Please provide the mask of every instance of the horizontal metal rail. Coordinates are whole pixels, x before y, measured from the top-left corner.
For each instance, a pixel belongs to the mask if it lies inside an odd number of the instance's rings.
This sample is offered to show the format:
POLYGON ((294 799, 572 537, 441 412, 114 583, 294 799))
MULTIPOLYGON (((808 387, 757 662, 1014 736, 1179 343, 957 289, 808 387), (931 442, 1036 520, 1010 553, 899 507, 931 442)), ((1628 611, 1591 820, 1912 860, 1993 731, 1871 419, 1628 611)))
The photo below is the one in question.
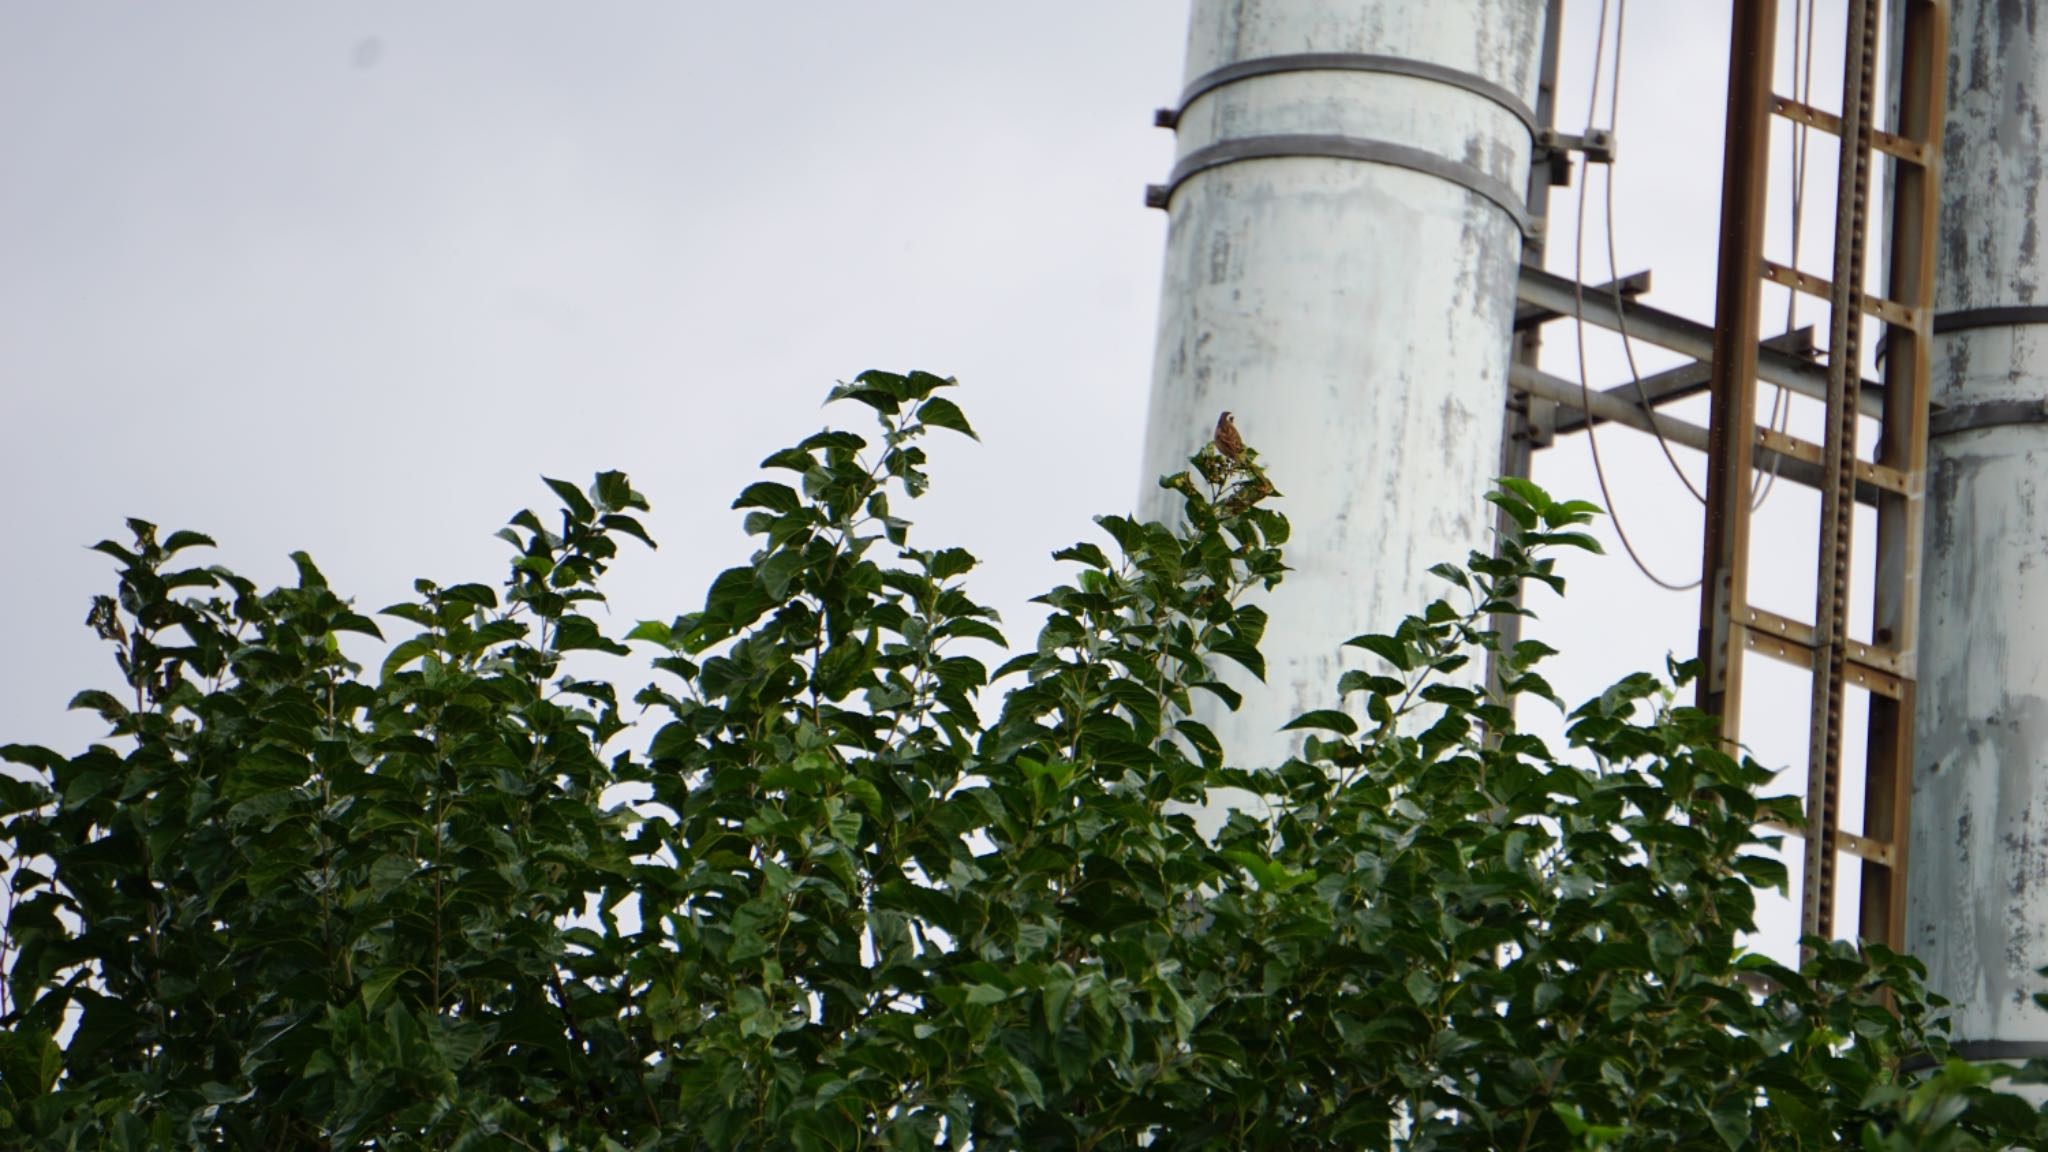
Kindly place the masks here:
MULTIPOLYGON (((1632 399, 1614 395, 1611 390, 1593 390, 1589 394, 1577 383, 1519 363, 1510 367, 1509 381, 1511 389, 1577 413, 1589 409, 1597 420, 1662 435, 1670 443, 1702 452, 1709 451, 1709 429, 1664 413, 1645 410, 1632 399)), ((1759 470, 1772 469, 1783 479, 1816 489, 1824 478, 1817 463, 1781 449, 1784 442, 1801 443, 1767 429, 1757 428, 1754 447, 1759 470)), ((1881 487, 1860 475, 1856 495, 1858 503, 1876 505, 1881 487)), ((1585 427, 1582 416, 1574 429, 1585 427)))
MULTIPOLYGON (((1602 390, 1604 394, 1633 405, 1645 397, 1652 406, 1659 406, 1706 392, 1710 384, 1711 363, 1696 361, 1643 377, 1640 381, 1611 386, 1602 390)), ((1760 348, 1800 357, 1809 355, 1814 351, 1813 329, 1809 326, 1762 341, 1760 348)), ((1588 422, 1597 423, 1604 419, 1599 416, 1588 417, 1576 410, 1569 414, 1560 413, 1550 430, 1555 435, 1581 430, 1588 422)))
MULTIPOLYGON (((1620 331, 1624 324, 1630 336, 1702 362, 1710 362, 1713 354, 1713 327, 1626 299, 1617 310, 1611 294, 1588 289, 1576 294, 1572 280, 1549 272, 1524 267, 1517 284, 1517 302, 1569 317, 1582 314, 1585 321, 1607 330, 1620 331)), ((1757 377, 1809 398, 1825 402, 1827 395, 1827 367, 1781 351, 1759 351, 1757 377)), ((1873 417, 1883 414, 1883 386, 1867 379, 1860 388, 1859 412, 1873 417)))

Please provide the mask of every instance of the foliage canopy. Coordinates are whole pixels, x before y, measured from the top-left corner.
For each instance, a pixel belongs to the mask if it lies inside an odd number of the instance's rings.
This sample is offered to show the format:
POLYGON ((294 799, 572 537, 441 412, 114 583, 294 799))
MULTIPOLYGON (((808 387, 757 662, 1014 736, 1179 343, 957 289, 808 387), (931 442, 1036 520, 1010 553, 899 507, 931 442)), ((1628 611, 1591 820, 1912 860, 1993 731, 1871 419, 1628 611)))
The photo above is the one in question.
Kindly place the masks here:
POLYGON ((1204 451, 1165 483, 1185 502, 1176 526, 1102 516, 1103 540, 1073 544, 1035 645, 991 671, 972 653, 1003 642, 994 613, 968 596, 966 552, 913 547, 896 505, 926 489, 923 435, 971 428, 936 376, 869 373, 832 393, 873 409, 878 437, 826 430, 772 456, 736 501, 759 550, 714 581, 702 610, 612 636, 589 612, 623 537, 644 540, 645 499, 616 471, 583 488, 550 479, 560 514, 518 513, 502 533, 514 555, 503 584, 417 582, 415 598, 377 613, 410 629, 371 675, 347 659, 339 634, 383 635, 300 554, 296 584, 271 590, 185 557, 209 539, 131 520, 115 595, 95 598, 88 624, 114 648, 125 689, 77 697, 107 720, 109 739, 76 755, 11 744, 0 804, 12 903, 0 1068, 0 1144, 10 1148, 846 1148, 1963 1149, 2046 1144, 2037 1112, 1949 1054, 1911 958, 1833 944, 1796 972, 1742 950, 1757 888, 1785 882, 1757 835, 1766 771, 1716 749, 1712 723, 1639 674, 1570 712, 1568 756, 1515 726, 1516 698, 1552 699, 1538 642, 1515 644, 1495 694, 1472 679, 1523 581, 1557 585, 1555 550, 1587 546, 1592 507, 1509 481, 1493 496, 1516 527, 1495 554, 1438 569, 1450 591, 1390 632, 1345 641, 1370 656, 1305 717, 1299 757, 1248 772, 1199 719, 1201 696, 1237 703, 1220 665, 1261 672, 1259 591, 1280 582, 1288 527, 1257 459, 1204 451), (626 701, 576 653, 622 654, 647 646, 659 678, 626 701), (1260 798, 1205 835, 1191 812, 1222 787, 1260 798), (991 679, 1007 684, 990 720, 976 706, 991 679))

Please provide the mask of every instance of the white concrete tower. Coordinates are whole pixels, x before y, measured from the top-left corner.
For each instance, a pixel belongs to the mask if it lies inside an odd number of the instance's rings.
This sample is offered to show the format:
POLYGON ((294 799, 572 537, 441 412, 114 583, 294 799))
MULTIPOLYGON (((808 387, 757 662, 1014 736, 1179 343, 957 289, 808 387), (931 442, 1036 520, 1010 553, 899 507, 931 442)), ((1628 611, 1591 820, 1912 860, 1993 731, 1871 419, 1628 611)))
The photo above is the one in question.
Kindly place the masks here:
POLYGON ((1957 1003, 1955 1035, 1965 1056, 1996 1059, 2048 1055, 2048 1016, 2031 1002, 2048 984, 2035 971, 2048 963, 2048 278, 2040 226, 2048 217, 2048 7, 2037 0, 1958 0, 1952 5, 1932 389, 1937 409, 1930 420, 1929 492, 1919 639, 1919 688, 1905 944, 1929 965, 1931 986, 1957 1003))
POLYGON ((1522 246, 1545 0, 1194 0, 1175 171, 1152 197, 1171 217, 1140 506, 1151 517, 1171 509, 1153 483, 1204 444, 1224 409, 1261 454, 1293 525, 1287 581, 1268 599, 1267 680, 1234 716, 1206 715, 1237 763, 1277 762, 1289 745, 1276 730, 1300 711, 1334 703, 1341 641, 1363 631, 1386 631, 1446 589, 1426 568, 1489 546, 1492 517, 1483 497, 1499 465, 1518 260, 1522 246))

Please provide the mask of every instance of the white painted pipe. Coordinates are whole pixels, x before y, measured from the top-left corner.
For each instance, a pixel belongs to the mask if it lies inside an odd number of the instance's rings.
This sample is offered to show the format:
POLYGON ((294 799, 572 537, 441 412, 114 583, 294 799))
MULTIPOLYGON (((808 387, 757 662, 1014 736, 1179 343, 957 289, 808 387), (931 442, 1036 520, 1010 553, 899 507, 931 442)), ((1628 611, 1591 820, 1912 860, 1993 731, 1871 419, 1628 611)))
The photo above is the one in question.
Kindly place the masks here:
MULTIPOLYGON (((1956 1003, 1955 1034, 1966 1055, 1996 1058, 2048 1054, 2048 1016, 2031 1001, 2048 983, 2035 971, 2048 963, 2048 424, 2024 420, 2048 394, 2048 323, 1950 331, 1933 343, 1933 399, 1945 407, 1930 443, 1928 513, 1921 606, 1916 752, 1910 844, 1906 943, 1929 965, 1931 987, 1956 1003), (1969 424, 1973 416, 1993 424, 1942 432, 1943 424, 1969 424)), ((1956 0, 1952 12, 1937 307, 1942 312, 2045 304, 2039 221, 2048 220, 2048 101, 2048 21, 2037 20, 2036 5, 1986 0, 1956 0)))
POLYGON ((1367 659, 1338 645, 1357 632, 1386 631, 1448 589, 1425 569, 1490 546, 1488 489, 1499 462, 1521 232, 1516 218, 1531 163, 1531 128, 1511 106, 1530 103, 1538 82, 1544 0, 1194 0, 1187 65, 1190 85, 1227 67, 1305 54, 1344 54, 1346 65, 1247 76, 1199 94, 1180 112, 1178 154, 1183 168, 1219 147, 1290 152, 1304 138, 1362 141, 1349 158, 1303 155, 1235 161, 1194 173, 1173 188, 1159 336, 1144 458, 1142 512, 1165 516, 1174 504, 1153 485, 1203 444, 1224 409, 1261 454, 1293 525, 1287 581, 1263 603, 1273 618, 1263 646, 1269 669, 1265 687, 1236 676, 1247 702, 1238 714, 1206 713, 1236 763, 1277 763, 1293 745, 1277 729, 1300 711, 1332 705, 1340 671, 1367 659))

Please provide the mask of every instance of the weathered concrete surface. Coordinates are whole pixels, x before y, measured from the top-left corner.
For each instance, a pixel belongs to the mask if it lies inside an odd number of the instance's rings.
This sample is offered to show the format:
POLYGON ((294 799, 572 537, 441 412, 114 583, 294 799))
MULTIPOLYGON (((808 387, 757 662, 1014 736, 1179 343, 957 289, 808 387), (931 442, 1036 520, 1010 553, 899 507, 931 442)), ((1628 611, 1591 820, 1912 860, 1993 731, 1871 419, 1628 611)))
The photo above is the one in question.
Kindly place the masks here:
MULTIPOLYGON (((1985 428, 1937 437, 1930 443, 1928 520, 1921 605, 1918 728, 1910 850, 1907 943, 1929 965, 1931 987, 1957 1002, 1956 1037, 1964 1041, 2048 1041, 2048 1016, 2030 1002, 2048 983, 2034 973, 2048 962, 2048 498, 2048 423, 1985 428)), ((2048 105, 2048 0, 1958 0, 1952 7, 1937 306, 1942 311, 2044 303, 2039 223, 2048 207, 2048 105)), ((2048 325, 1968 330, 1937 338, 1934 347, 1934 400, 1946 406, 2048 398, 2048 325)))
MULTIPOLYGON (((1171 511, 1154 481, 1183 467, 1226 409, 1263 457, 1294 526, 1287 582, 1264 602, 1273 619, 1264 647, 1270 670, 1264 689, 1238 678, 1248 697, 1241 713, 1205 715, 1239 762, 1278 762, 1289 744, 1276 730, 1300 711, 1333 703, 1344 638, 1388 629, 1446 589, 1425 568, 1488 545, 1491 520, 1483 496, 1498 465, 1520 235, 1508 212, 1460 185, 1402 168, 1346 160, 1289 158, 1242 162, 1193 176, 1174 195, 1140 501, 1147 516, 1171 511)), ((1191 79, 1229 62, 1303 52, 1364 52, 1423 60, 1479 75, 1532 102, 1536 91, 1544 2, 1535 0, 1195 0, 1186 73, 1191 79)), ((1527 179, 1531 141, 1524 123, 1489 99, 1445 84, 1398 75, 1318 72, 1254 78, 1212 92, 1189 107, 1179 126, 1180 156, 1224 139, 1284 133, 1340 134, 1405 144, 1474 166, 1519 190, 1527 179)))

